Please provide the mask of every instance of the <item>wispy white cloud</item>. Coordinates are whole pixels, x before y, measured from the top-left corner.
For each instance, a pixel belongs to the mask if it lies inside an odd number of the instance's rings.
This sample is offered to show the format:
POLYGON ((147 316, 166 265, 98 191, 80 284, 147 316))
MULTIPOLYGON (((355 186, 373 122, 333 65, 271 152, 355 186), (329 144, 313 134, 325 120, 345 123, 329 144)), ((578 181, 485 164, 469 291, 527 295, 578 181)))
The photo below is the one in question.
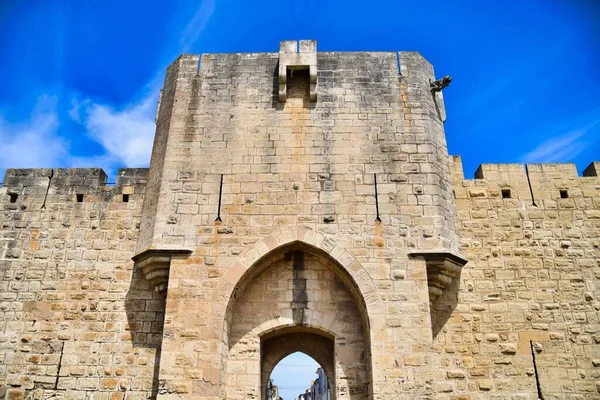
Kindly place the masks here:
POLYGON ((147 166, 149 163, 155 129, 154 118, 156 103, 156 96, 152 95, 145 98, 139 102, 119 110, 106 105, 88 101, 83 108, 83 123, 90 138, 101 144, 106 153, 103 159, 106 161, 119 162, 128 167, 136 167, 147 166))
POLYGON ((194 15, 187 24, 180 37, 179 44, 179 52, 184 53, 190 50, 191 46, 199 39, 201 33, 203 32, 215 10, 215 0, 204 0, 194 15))
POLYGON ((69 117, 74 121, 79 122, 81 122, 81 116, 80 114, 82 106, 86 104, 81 104, 81 100, 74 96, 71 100, 71 107, 68 112, 69 117))
POLYGON ((546 140, 530 151, 524 154, 521 158, 521 162, 526 163, 559 162, 570 161, 576 157, 589 146, 595 139, 591 131, 600 121, 597 120, 582 128, 571 130, 566 133, 557 135, 546 140))
POLYGON ((118 167, 138 167, 148 166, 153 140, 154 128, 154 110, 156 99, 149 97, 138 103, 120 110, 115 110, 105 105, 93 103, 89 100, 80 100, 74 97, 72 107, 68 112, 70 117, 83 125, 88 136, 102 145, 104 153, 94 155, 76 155, 71 152, 70 142, 60 134, 60 124, 56 97, 43 95, 39 97, 37 103, 28 120, 17 123, 9 123, 0 114, 0 141, 2 148, 0 155, 0 182, 7 168, 77 167, 102 167, 110 175, 114 175, 118 167))
POLYGON ((174 32, 171 40, 173 44, 162 56, 166 63, 163 67, 159 68, 154 75, 143 88, 142 92, 157 96, 163 82, 167 65, 180 55, 189 52, 195 43, 199 40, 200 36, 207 26, 216 9, 215 4, 215 0, 204 0, 185 24, 185 28, 181 31, 174 32))
POLYGON ((57 112, 57 98, 45 95, 38 98, 36 106, 27 120, 20 123, 10 123, 0 115, 0 143, 2 143, 2 152, 0 152, 0 180, 3 176, 5 168, 26 168, 53 167, 63 165, 68 154, 68 143, 57 134, 59 126, 59 120, 57 112))
MULTIPOLYGON (((0 142, 3 150, 0 154, 0 181, 4 173, 4 168, 69 167, 102 167, 111 175, 120 167, 143 167, 149 165, 155 129, 154 120, 159 92, 164 76, 165 67, 160 69, 141 90, 138 99, 125 106, 119 106, 99 101, 84 94, 72 94, 70 98, 71 104, 67 107, 66 114, 73 121, 81 125, 85 135, 102 146, 103 150, 100 154, 75 155, 70 151, 69 142, 65 136, 65 132, 59 132, 60 120, 57 110, 57 97, 41 96, 29 119, 16 123, 8 123, 0 114, 0 142)), ((172 43, 165 56, 174 57, 178 54, 188 52, 203 32, 215 10, 215 0, 204 0, 180 32, 174 32, 172 43)))
MULTIPOLYGON (((86 159, 81 157, 72 161, 81 164, 89 164, 93 161, 100 163, 105 169, 113 170, 120 166, 131 167, 141 167, 149 165, 155 129, 155 117, 159 92, 164 76, 165 68, 161 68, 142 90, 146 94, 139 100, 121 108, 116 107, 89 99, 72 98, 72 107, 69 112, 70 117, 84 126, 88 136, 103 147, 105 154, 86 159)), ((173 55, 187 52, 199 38, 206 27, 215 10, 215 0, 204 0, 178 36, 179 40, 172 48, 173 55)))

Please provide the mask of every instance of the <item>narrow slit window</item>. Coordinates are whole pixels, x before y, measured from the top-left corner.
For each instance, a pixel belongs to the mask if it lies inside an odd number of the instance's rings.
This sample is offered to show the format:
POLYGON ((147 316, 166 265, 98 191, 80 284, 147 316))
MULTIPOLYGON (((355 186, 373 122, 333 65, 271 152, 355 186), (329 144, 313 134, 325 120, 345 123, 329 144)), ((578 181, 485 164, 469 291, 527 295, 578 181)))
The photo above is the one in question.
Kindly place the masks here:
POLYGON ((17 199, 18 199, 18 194, 14 193, 9 193, 10 201, 10 203, 16 203, 17 199))
POLYGON ((83 202, 84 195, 82 194, 76 194, 76 201, 79 203, 83 202))
POLYGON ((501 190, 502 198, 507 199, 507 198, 511 198, 511 190, 509 189, 503 189, 501 190))
POLYGON ((122 200, 124 203, 128 203, 129 201, 129 194, 123 194, 122 199, 122 200))
POLYGON ((567 190, 560 190, 560 198, 561 198, 565 199, 569 197, 568 192, 567 190))

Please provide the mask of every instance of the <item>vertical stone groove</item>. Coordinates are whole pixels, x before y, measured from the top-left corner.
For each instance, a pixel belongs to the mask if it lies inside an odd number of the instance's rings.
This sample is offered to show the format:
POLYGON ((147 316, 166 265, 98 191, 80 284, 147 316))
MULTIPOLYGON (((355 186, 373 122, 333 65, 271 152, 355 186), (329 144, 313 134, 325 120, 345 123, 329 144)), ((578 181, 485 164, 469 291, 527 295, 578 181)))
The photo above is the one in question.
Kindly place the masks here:
POLYGON ((304 313, 307 308, 308 300, 305 270, 306 270, 304 255, 303 251, 295 251, 291 253, 292 271, 292 279, 293 297, 291 306, 293 311, 293 320, 295 324, 306 325, 306 321, 304 319, 304 313))

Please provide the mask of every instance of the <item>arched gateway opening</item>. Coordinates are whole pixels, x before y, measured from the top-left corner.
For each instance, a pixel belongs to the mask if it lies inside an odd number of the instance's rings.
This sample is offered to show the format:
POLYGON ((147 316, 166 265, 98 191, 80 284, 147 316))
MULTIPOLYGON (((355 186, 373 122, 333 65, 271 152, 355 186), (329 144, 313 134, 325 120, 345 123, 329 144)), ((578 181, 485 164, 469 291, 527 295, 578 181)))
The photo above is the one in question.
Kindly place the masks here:
POLYGON ((280 360, 272 371, 267 383, 267 400, 296 399, 302 395, 313 400, 331 400, 332 384, 323 367, 316 360, 302 352, 298 351, 292 353, 280 360))
MULTIPOLYGON (((261 338, 261 386, 263 393, 262 399, 266 399, 266 390, 269 379, 274 369, 282 359, 295 352, 301 352, 307 355, 317 362, 324 371, 329 384, 329 391, 333 394, 326 400, 336 400, 335 394, 332 389, 335 388, 334 373, 334 338, 327 334, 313 329, 301 327, 284 328, 270 333, 261 338)), ((287 382, 294 382, 294 386, 298 387, 297 393, 300 393, 309 386, 310 382, 299 380, 295 381, 292 377, 288 377, 287 382)))
POLYGON ((231 399, 265 399, 268 379, 275 365, 282 359, 293 352, 300 351, 315 359, 323 368, 331 384, 331 400, 365 400, 371 398, 371 369, 368 319, 364 300, 356 284, 347 271, 326 252, 300 242, 293 242, 270 251, 246 271, 236 285, 228 304, 224 323, 224 372, 226 376, 226 398, 231 399))

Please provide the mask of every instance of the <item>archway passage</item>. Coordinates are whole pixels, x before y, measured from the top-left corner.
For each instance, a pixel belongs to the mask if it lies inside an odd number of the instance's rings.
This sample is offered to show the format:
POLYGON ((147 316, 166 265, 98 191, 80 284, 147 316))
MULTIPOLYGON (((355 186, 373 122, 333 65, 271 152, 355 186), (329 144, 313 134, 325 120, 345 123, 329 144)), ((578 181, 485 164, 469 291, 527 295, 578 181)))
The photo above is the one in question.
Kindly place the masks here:
POLYGON ((266 397, 266 384, 273 367, 284 357, 296 351, 300 351, 314 358, 324 369, 331 382, 331 398, 338 400, 363 400, 370 399, 371 380, 368 321, 365 304, 356 285, 340 265, 326 253, 299 243, 294 243, 274 250, 251 267, 237 285, 227 309, 224 337, 227 348, 226 365, 227 399, 253 399, 266 397))
POLYGON ((301 394, 310 393, 310 400, 331 400, 330 392, 332 387, 323 367, 313 358, 302 352, 296 352, 288 355, 279 361, 273 369, 267 382, 267 400, 286 400, 295 399, 301 394))
MULTIPOLYGON (((265 394, 268 381, 272 374, 274 369, 279 363, 283 359, 289 355, 298 352, 304 353, 317 362, 324 371, 327 378, 329 389, 335 387, 334 376, 334 341, 333 337, 318 331, 309 328, 297 327, 283 329, 269 333, 261 338, 261 386, 263 394, 262 399, 266 398, 265 394)), ((305 389, 310 386, 310 382, 306 382, 301 380, 295 380, 296 383, 301 385, 299 389, 305 389)), ((335 400, 335 393, 327 399, 335 400)), ((305 390, 297 390, 298 394, 305 390)))

